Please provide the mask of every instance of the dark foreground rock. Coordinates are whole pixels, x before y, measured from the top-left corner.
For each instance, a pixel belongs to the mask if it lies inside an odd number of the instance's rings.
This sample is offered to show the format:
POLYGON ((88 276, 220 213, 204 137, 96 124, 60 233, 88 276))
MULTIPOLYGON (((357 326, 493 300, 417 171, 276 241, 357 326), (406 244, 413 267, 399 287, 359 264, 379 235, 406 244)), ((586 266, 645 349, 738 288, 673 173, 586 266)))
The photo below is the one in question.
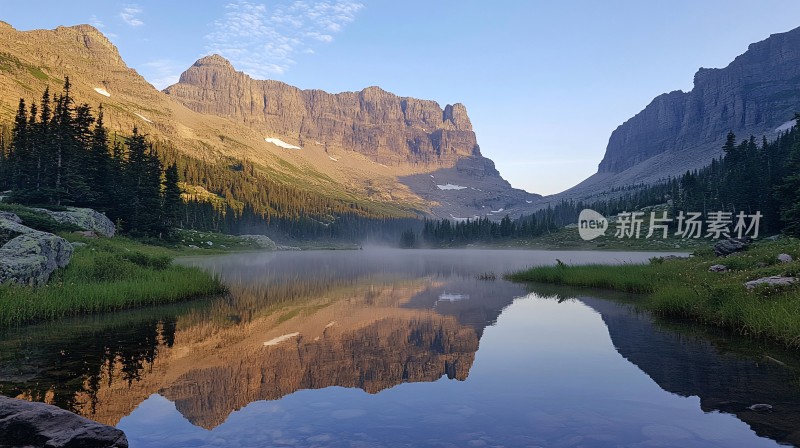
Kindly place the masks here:
POLYGON ((42 403, 30 402, 0 396, 0 447, 92 448, 128 448, 126 435, 119 429, 97 423, 56 407, 42 403))

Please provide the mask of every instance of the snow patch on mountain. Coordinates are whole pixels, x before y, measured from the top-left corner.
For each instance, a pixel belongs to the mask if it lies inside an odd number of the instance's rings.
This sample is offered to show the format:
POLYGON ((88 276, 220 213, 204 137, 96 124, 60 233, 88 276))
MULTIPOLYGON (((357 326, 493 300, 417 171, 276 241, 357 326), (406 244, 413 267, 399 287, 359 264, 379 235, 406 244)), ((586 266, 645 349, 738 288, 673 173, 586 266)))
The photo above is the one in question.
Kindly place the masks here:
POLYGON ((148 123, 153 123, 153 121, 152 121, 146 117, 140 114, 136 113, 133 114, 135 115, 143 120, 148 123))
POLYGON ((98 88, 94 88, 95 91, 100 94, 107 97, 110 97, 111 95, 106 89, 97 87, 98 88))
POLYGON ((441 185, 437 184, 438 189, 443 190, 460 190, 468 188, 466 187, 457 185, 448 183, 449 184, 441 185))
POLYGON ((270 137, 266 138, 265 139, 266 142, 271 143, 282 148, 287 149, 295 149, 297 150, 302 149, 301 147, 287 143, 282 140, 278 138, 270 137))

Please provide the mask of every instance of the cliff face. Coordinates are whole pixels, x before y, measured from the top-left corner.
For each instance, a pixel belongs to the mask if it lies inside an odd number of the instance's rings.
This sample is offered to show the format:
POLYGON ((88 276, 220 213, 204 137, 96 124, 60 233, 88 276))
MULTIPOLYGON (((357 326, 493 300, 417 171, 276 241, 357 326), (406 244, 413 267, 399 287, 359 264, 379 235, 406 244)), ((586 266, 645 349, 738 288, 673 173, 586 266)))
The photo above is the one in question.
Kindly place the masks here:
MULTIPOLYGON (((687 150, 693 151, 680 156, 684 159, 693 159, 697 151, 697 162, 689 169, 706 165, 712 156, 719 155, 721 144, 728 131, 733 131, 740 138, 774 134, 777 127, 792 119, 800 101, 800 28, 788 32, 774 35, 761 42, 751 44, 748 50, 723 69, 701 69, 695 74, 693 90, 687 93, 676 91, 656 97, 644 110, 617 128, 610 137, 605 156, 599 166, 598 173, 619 173, 659 154, 687 150)), ((668 166, 663 166, 664 175, 677 174, 668 166)), ((686 169, 685 164, 676 164, 675 168, 686 169)))
POLYGON ((436 102, 396 96, 377 87, 370 87, 361 91, 332 94, 319 90, 302 90, 279 81, 269 80, 255 80, 241 72, 237 72, 229 62, 220 56, 212 55, 199 60, 181 75, 179 83, 164 89, 166 93, 194 111, 228 118, 259 130, 267 137, 275 135, 291 139, 290 143, 301 147, 307 142, 348 149, 368 156, 377 162, 386 164, 417 163, 450 165, 460 157, 481 156, 465 106, 461 104, 447 105, 443 110, 436 102))

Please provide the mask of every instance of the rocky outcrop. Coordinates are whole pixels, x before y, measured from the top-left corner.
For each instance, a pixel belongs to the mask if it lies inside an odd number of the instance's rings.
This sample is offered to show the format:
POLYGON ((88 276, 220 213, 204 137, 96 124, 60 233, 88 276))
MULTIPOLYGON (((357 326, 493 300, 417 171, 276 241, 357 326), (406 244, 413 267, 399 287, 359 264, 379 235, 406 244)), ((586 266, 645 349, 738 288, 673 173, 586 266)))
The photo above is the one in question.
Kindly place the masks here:
POLYGON ((92 448, 128 448, 126 435, 119 429, 97 423, 51 405, 26 401, 0 396, 0 447, 92 448))
POLYGON ((259 248, 267 250, 279 250, 275 242, 265 235, 240 235, 240 239, 241 238, 252 241, 256 244, 259 248))
POLYGON ((60 223, 65 223, 74 225, 87 231, 91 231, 106 237, 114 237, 116 228, 113 222, 103 214, 92 209, 86 208, 67 207, 67 211, 52 211, 38 208, 34 210, 48 215, 56 221, 60 223))
POLYGON ((728 132, 733 131, 740 140, 750 136, 774 138, 794 124, 793 117, 800 100, 800 28, 784 33, 775 34, 763 41, 753 44, 725 68, 715 69, 701 68, 695 75, 693 88, 690 92, 675 91, 658 96, 640 112, 619 126, 610 136, 604 157, 598 167, 598 172, 574 187, 546 199, 552 202, 567 200, 607 200, 613 189, 633 185, 650 184, 703 167, 722 155, 722 147, 728 132))
POLYGON ((236 71, 228 61, 219 55, 210 55, 199 60, 182 74, 178 83, 163 91, 196 112, 224 117, 264 131, 264 137, 291 138, 290 144, 301 147, 313 143, 356 151, 384 164, 413 163, 451 164, 460 157, 479 156, 480 152, 465 106, 461 104, 448 105, 443 109, 434 101, 397 96, 378 87, 369 87, 361 91, 332 94, 319 90, 302 90, 279 81, 269 80, 254 80, 244 73, 236 71))
POLYGON ((695 74, 693 91, 687 92, 676 91, 657 97, 641 112, 616 129, 611 135, 605 156, 599 167, 600 172, 620 172, 657 154, 668 151, 677 151, 714 145, 719 153, 727 132, 731 130, 742 138, 752 135, 774 134, 777 127, 792 120, 800 99, 800 28, 788 32, 774 35, 761 42, 751 44, 746 52, 722 69, 701 69, 695 74))
POLYGON ((73 246, 66 240, 50 233, 38 231, 25 226, 12 219, 5 219, 0 216, 0 230, 19 235, 13 238, 0 248, 0 284, 10 281, 15 283, 33 285, 42 285, 46 283, 51 275, 57 268, 64 267, 69 263, 73 252, 73 246))

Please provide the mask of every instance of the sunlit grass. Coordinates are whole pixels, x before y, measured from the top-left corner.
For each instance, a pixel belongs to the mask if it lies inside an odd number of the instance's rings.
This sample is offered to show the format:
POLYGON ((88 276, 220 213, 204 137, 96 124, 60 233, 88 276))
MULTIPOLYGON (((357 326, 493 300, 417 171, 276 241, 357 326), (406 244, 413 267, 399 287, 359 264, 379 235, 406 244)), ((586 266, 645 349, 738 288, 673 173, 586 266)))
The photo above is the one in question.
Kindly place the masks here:
POLYGON ((46 285, 35 288, 10 284, 0 285, 0 327, 39 320, 63 318, 67 316, 112 311, 142 306, 169 303, 222 292, 224 288, 220 280, 198 269, 173 265, 167 249, 144 245, 125 238, 82 240, 88 246, 77 248, 69 265, 57 271, 46 285))
POLYGON ((785 287, 762 286, 749 290, 743 285, 747 281, 774 275, 800 276, 800 241, 792 238, 755 244, 747 251, 723 258, 717 257, 709 250, 698 251, 694 257, 686 259, 653 259, 650 264, 611 266, 602 265, 537 267, 507 276, 510 280, 549 283, 575 286, 603 288, 643 294, 640 305, 660 315, 691 319, 707 324, 734 329, 743 334, 774 339, 793 347, 800 347, 800 285, 785 287), (709 266, 724 263, 731 271, 722 273, 708 272, 709 266), (776 258, 779 253, 789 253, 795 261, 781 264, 776 258))

